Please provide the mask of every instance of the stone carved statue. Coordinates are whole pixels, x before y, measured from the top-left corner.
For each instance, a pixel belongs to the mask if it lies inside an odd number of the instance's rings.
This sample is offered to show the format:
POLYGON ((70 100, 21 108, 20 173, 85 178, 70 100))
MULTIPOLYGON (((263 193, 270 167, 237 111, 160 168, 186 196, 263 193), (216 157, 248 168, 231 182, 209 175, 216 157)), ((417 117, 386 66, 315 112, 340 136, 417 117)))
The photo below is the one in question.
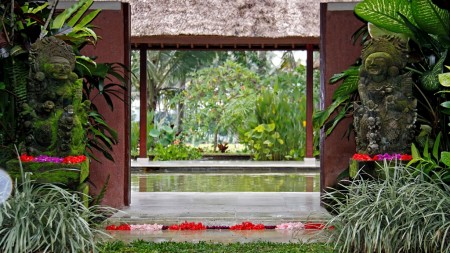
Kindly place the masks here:
POLYGON ((22 105, 22 115, 27 133, 25 140, 25 144, 26 150, 29 155, 39 155, 41 154, 59 156, 78 155, 83 153, 85 146, 85 132, 82 121, 87 119, 85 108, 89 106, 89 101, 82 102, 82 82, 73 71, 75 67, 75 56, 71 47, 61 40, 54 37, 48 37, 33 43, 30 53, 31 70, 27 90, 28 103, 22 105))
POLYGON ((372 155, 384 153, 410 153, 410 148, 414 135, 414 126, 416 119, 416 108, 417 102, 412 93, 413 81, 409 72, 405 73, 404 68, 406 64, 408 50, 406 44, 396 37, 390 36, 384 36, 379 38, 375 38, 367 42, 364 46, 362 52, 362 65, 360 71, 360 79, 358 85, 358 90, 361 101, 360 103, 355 103, 354 124, 356 132, 356 137, 357 153, 367 154, 372 155))

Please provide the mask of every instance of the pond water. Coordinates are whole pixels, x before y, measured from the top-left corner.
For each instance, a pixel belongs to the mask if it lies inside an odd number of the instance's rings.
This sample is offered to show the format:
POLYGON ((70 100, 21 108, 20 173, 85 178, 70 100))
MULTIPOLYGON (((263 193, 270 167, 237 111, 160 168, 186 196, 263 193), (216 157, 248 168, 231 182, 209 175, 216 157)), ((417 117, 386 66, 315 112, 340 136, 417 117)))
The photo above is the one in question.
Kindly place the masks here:
POLYGON ((316 192, 320 191, 320 173, 255 173, 249 174, 193 173, 132 173, 131 178, 131 191, 136 192, 316 192))

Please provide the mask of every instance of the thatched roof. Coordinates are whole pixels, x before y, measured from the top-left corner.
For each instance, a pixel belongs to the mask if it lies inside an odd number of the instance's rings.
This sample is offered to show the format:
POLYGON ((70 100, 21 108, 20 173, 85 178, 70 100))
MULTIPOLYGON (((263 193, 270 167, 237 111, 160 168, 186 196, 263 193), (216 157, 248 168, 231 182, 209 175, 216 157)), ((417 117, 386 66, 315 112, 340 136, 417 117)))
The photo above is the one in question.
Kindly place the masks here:
POLYGON ((152 0, 128 0, 131 6, 132 21, 131 22, 132 30, 131 37, 137 37, 158 36, 167 35, 171 36, 178 35, 222 36, 245 37, 255 37, 278 38, 294 36, 299 37, 319 37, 320 31, 320 2, 358 2, 358 0, 260 0, 229 0, 225 1, 211 0, 168 0, 164 1, 152 0))

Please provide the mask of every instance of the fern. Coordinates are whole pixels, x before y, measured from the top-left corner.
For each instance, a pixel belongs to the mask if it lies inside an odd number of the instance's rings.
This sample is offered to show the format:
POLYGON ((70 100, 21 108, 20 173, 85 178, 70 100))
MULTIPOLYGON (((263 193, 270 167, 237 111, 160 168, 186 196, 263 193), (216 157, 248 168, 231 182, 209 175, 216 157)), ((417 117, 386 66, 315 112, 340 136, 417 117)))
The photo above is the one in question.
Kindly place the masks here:
POLYGON ((7 80, 7 89, 13 92, 16 100, 16 104, 19 105, 27 101, 27 80, 29 68, 25 61, 17 60, 12 56, 10 64, 5 65, 5 69, 7 80))

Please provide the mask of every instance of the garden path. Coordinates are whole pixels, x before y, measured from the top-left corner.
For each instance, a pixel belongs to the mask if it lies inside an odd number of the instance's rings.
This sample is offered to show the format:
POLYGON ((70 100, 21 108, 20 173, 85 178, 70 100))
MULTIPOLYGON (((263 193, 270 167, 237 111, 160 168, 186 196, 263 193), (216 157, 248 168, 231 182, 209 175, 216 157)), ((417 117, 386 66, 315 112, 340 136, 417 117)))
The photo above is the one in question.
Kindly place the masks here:
MULTIPOLYGON (((166 225, 179 224, 185 221, 192 222, 201 222, 205 225, 212 226, 229 226, 242 223, 244 221, 249 221, 255 224, 260 223, 267 225, 276 225, 288 222, 322 222, 331 218, 324 208, 320 206, 320 192, 314 192, 131 192, 132 201, 130 206, 117 213, 108 220, 108 224, 117 224, 125 222, 132 224, 161 224, 166 225)), ((153 232, 143 231, 115 231, 109 232, 117 239, 128 241, 139 239, 161 242, 166 241, 183 241, 196 242, 201 241, 224 242, 241 242, 262 241, 281 242, 302 241, 324 239, 319 231, 291 231, 281 230, 245 231, 215 230, 208 229, 201 231, 157 231, 153 232)), ((318 170, 318 167, 304 166, 309 170, 314 169, 318 170)), ((268 165, 278 167, 273 163, 268 165)), ((221 161, 222 165, 228 163, 221 161)), ((237 168, 236 163, 235 166, 229 168, 237 168)))

